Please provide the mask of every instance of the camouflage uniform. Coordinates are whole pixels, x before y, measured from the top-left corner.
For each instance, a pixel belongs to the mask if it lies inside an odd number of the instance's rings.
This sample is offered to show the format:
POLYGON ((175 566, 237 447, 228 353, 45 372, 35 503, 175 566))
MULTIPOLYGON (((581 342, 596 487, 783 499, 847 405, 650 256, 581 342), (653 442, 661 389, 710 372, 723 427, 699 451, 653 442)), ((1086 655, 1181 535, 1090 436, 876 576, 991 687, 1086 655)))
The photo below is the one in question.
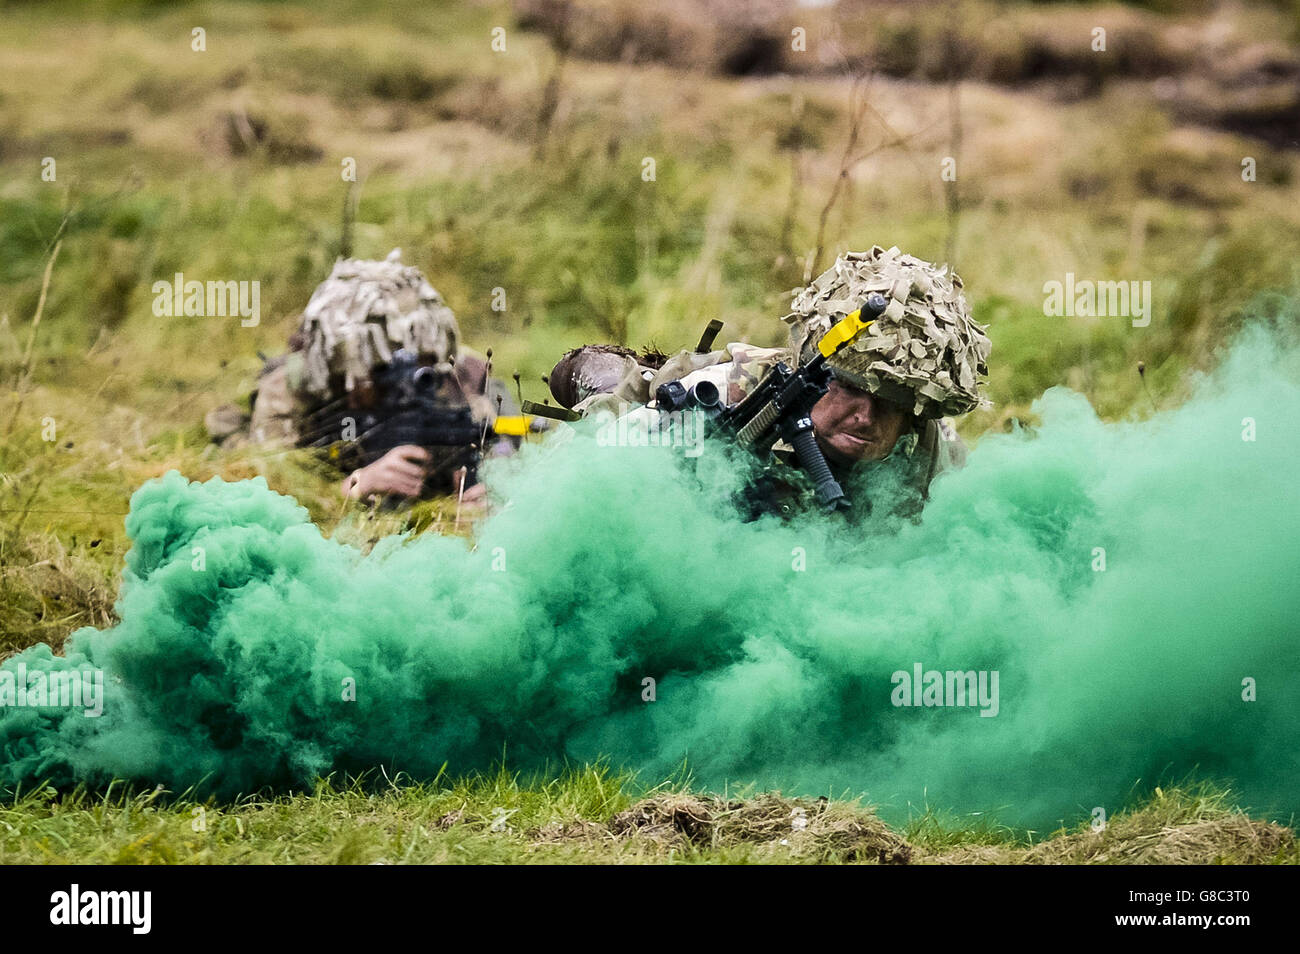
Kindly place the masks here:
MULTIPOLYGON (((305 397, 299 383, 301 379, 301 352, 292 352, 269 363, 259 377, 257 389, 252 396, 252 409, 247 431, 231 444, 222 441, 222 446, 236 446, 243 441, 269 446, 297 447, 303 439, 304 424, 309 421, 316 403, 305 397)), ((498 414, 511 415, 519 413, 515 402, 500 379, 488 377, 487 359, 470 349, 461 347, 448 382, 449 390, 443 393, 447 400, 467 403, 475 420, 492 424, 498 414)))
MULTIPOLYGON (((441 374, 436 400, 446 407, 467 407, 475 422, 490 427, 498 416, 519 413, 501 380, 489 377, 487 360, 458 344, 459 332, 453 312, 417 268, 403 265, 396 249, 384 261, 340 260, 309 300, 287 355, 267 362, 250 400, 252 410, 246 427, 230 406, 213 411, 207 418, 209 432, 224 448, 249 443, 273 447, 328 446, 330 459, 345 471, 363 463, 357 444, 345 442, 341 426, 354 399, 372 390, 371 370, 390 362, 399 348, 430 362, 441 374)), ((463 449, 433 447, 429 470, 449 491, 452 471, 464 457, 463 449)), ((487 453, 512 453, 517 442, 502 437, 487 453)))
MULTIPOLYGON (((654 368, 627 355, 625 372, 616 386, 604 393, 582 394, 574 409, 582 413, 625 412, 629 404, 649 405, 659 385, 678 379, 688 388, 704 380, 716 385, 725 404, 740 402, 779 360, 792 366, 810 359, 818 341, 835 322, 857 308, 872 291, 884 294, 889 304, 880 318, 846 349, 828 361, 837 379, 910 409, 914 426, 901 436, 888 458, 848 466, 827 461, 852 500, 888 483, 895 510, 904 515, 918 513, 937 474, 964 465, 967 451, 949 416, 987 405, 978 392, 978 377, 987 373, 988 339, 968 315, 959 277, 893 249, 874 248, 867 253, 847 253, 808 287, 797 292, 791 313, 783 319, 790 325, 790 348, 761 348, 739 342, 706 354, 683 351, 654 368)), ((786 511, 808 504, 811 488, 794 465, 792 449, 780 442, 774 448, 776 463, 763 478, 777 510, 786 511)), ((637 415, 657 414, 651 405, 631 412, 637 415)))

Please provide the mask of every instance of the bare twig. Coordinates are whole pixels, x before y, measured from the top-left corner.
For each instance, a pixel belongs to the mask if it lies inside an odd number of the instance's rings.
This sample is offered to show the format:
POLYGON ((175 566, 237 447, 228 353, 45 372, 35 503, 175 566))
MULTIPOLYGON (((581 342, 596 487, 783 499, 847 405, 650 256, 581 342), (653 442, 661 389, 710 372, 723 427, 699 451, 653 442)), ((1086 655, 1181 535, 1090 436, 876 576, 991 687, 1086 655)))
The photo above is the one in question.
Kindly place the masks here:
POLYGON ((854 77, 850 91, 850 122, 849 135, 840 161, 839 170, 830 194, 820 213, 815 247, 805 270, 805 282, 817 273, 819 264, 824 252, 826 227, 830 214, 839 198, 852 168, 861 160, 853 158, 862 132, 863 121, 867 111, 866 99, 861 91, 869 77, 859 74, 854 77))
POLYGON ((905 135, 897 131, 888 121, 883 114, 868 102, 865 106, 882 128, 894 138, 889 145, 902 147, 905 155, 913 165, 922 181, 927 182, 927 191, 932 199, 935 194, 930 186, 932 175, 912 149, 906 147, 909 142, 937 126, 941 120, 937 120, 920 128, 914 133, 905 135))
POLYGON ((59 234, 54 243, 43 273, 42 283, 37 305, 33 318, 32 325, 20 372, 20 377, 25 377, 30 370, 30 366, 36 333, 42 318, 47 296, 53 268, 61 248, 62 240, 61 234, 66 224, 66 215, 59 228, 59 234))
MULTIPOLYGON (((959 53, 955 40, 950 34, 947 43, 949 120, 950 124, 950 154, 955 166, 958 166, 962 140, 962 130, 960 106, 960 75, 958 63, 959 53)), ((953 175, 944 179, 948 229, 945 241, 945 261, 952 263, 956 257, 960 210, 960 198, 958 189, 957 172, 954 167, 953 175)))
POLYGON ((18 537, 27 517, 32 511, 31 505, 45 480, 45 475, 40 475, 35 481, 30 493, 20 508, 9 511, 18 513, 19 515, 12 529, 14 537, 18 537))
POLYGON ((563 73, 571 45, 570 28, 571 9, 567 4, 558 8, 558 28, 550 37, 554 60, 551 72, 543 88, 539 107, 534 157, 539 160, 543 158, 552 126, 560 105, 563 73))
POLYGON ((909 134, 899 133, 870 102, 866 93, 873 73, 859 73, 854 77, 850 92, 850 124, 849 135, 840 160, 839 170, 834 185, 820 214, 815 248, 806 262, 804 280, 809 282, 818 271, 825 249, 825 236, 830 215, 850 184, 850 176, 855 167, 868 158, 884 150, 901 147, 920 169, 919 161, 906 146, 925 129, 909 134), (860 148, 867 116, 873 117, 887 136, 873 145, 860 148))
POLYGON ((1139 361, 1137 367, 1142 386, 1155 411, 1159 413, 1160 409, 1147 383, 1145 375, 1145 361, 1139 361))
POLYGON ((23 360, 14 383, 16 399, 13 411, 6 430, 6 435, 11 434, 25 400, 25 390, 23 386, 29 376, 36 334, 43 315, 54 265, 60 251, 64 233, 71 215, 71 210, 67 209, 64 214, 54 238, 51 250, 44 269, 41 288, 23 360))
POLYGON ((794 256, 793 239, 794 227, 799 211, 799 202, 803 178, 802 162, 803 156, 803 148, 797 148, 791 151, 791 182, 786 211, 782 224, 780 246, 783 252, 793 260, 794 256))
POLYGON ((457 506, 454 527, 455 532, 459 532, 460 515, 465 486, 465 482, 467 475, 467 468, 462 468, 460 472, 460 478, 457 499, 457 506))
POLYGON ((351 181, 348 186, 343 205, 342 216, 342 223, 339 254, 341 258, 347 259, 352 257, 354 241, 354 226, 359 198, 359 190, 356 181, 351 181))

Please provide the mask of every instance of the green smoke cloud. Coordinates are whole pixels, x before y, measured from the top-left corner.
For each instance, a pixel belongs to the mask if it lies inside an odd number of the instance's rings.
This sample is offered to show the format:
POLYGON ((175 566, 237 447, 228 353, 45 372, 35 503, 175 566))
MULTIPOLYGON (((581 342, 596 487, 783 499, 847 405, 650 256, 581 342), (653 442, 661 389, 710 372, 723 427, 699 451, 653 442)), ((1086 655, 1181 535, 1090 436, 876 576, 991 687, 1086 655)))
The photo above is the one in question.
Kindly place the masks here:
POLYGON ((1118 806, 1135 783, 1190 772, 1233 782, 1256 809, 1287 814, 1296 806, 1300 697, 1295 622, 1300 605, 1296 356, 1257 331, 1246 336, 1184 406, 1142 422, 1102 423, 1082 396, 1055 388, 1036 405, 1043 424, 1029 433, 985 436, 964 470, 941 478, 920 521, 889 519, 886 507, 850 526, 822 517, 741 523, 727 500, 736 487, 735 463, 713 446, 686 469, 679 449, 601 447, 589 434, 532 448, 491 475, 509 504, 483 525, 475 542, 432 536, 384 540, 368 554, 323 537, 300 506, 257 481, 190 483, 175 472, 138 489, 126 525, 132 538, 114 628, 73 633, 62 659, 40 645, 4 662, 0 673, 104 670, 104 713, 89 719, 79 709, 7 705, 0 713, 1 785, 9 789, 41 779, 102 785, 114 777, 181 788, 204 780, 220 794, 303 785, 319 774, 385 767, 421 776, 486 767, 506 751, 515 768, 608 756, 656 778, 687 760, 703 784, 751 783, 808 792, 856 790, 895 808, 920 800, 1031 825, 1118 806), (925 670, 998 672, 998 707, 897 706, 898 675, 925 670))

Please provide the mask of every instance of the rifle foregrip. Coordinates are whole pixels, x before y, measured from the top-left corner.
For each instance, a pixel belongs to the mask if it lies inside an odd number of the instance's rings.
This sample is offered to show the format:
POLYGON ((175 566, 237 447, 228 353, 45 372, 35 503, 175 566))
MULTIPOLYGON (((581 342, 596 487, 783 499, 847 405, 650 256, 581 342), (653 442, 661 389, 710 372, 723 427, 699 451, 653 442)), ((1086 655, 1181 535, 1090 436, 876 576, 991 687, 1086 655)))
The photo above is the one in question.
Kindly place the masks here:
POLYGON ((738 441, 745 446, 754 445, 765 435, 776 421, 779 415, 779 410, 774 400, 760 410, 749 423, 740 428, 737 434, 738 441))
POLYGON ((850 505, 841 487, 835 479, 811 429, 803 429, 790 435, 790 441, 802 466, 814 484, 818 501, 828 510, 845 509, 850 505))

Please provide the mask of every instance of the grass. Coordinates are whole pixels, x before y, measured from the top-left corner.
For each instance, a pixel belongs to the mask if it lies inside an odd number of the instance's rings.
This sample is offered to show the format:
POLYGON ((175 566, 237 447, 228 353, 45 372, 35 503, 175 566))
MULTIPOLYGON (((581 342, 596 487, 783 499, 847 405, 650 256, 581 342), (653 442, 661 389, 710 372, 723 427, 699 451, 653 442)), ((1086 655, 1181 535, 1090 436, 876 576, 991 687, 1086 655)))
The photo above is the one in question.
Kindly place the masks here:
POLYGON ((1252 820, 1232 806, 1231 792, 1203 786, 1159 791, 1112 817, 1102 832, 1087 823, 1040 838, 982 820, 942 818, 928 812, 893 830, 860 800, 788 799, 772 793, 736 798, 695 793, 679 778, 648 790, 633 777, 590 764, 551 776, 522 778, 507 771, 420 783, 402 778, 319 782, 313 791, 270 798, 250 797, 225 805, 160 791, 134 792, 118 787, 99 793, 37 789, 0 805, 0 862, 131 864, 707 863, 1116 864, 1161 863, 1299 863, 1293 830, 1252 820))
MULTIPOLYGON (((258 477, 298 498, 328 533, 364 546, 395 530, 463 532, 446 500, 399 514, 370 515, 340 501, 335 475, 304 452, 221 451, 208 444, 200 421, 213 406, 247 399, 264 354, 281 352, 299 312, 342 248, 342 209, 350 187, 358 196, 353 252, 375 258, 401 246, 457 311, 465 342, 494 350, 499 373, 521 372, 525 398, 542 398, 541 378, 565 349, 591 341, 688 348, 711 317, 727 322, 722 339, 781 344, 789 290, 802 282, 849 131, 849 77, 831 67, 735 79, 707 59, 678 66, 602 48, 631 6, 606 4, 614 21, 593 21, 588 60, 571 55, 560 72, 547 36, 520 28, 514 12, 528 4, 403 2, 379 8, 352 1, 6 5, 0 50, 7 67, 0 124, 0 654, 63 638, 80 625, 108 626, 127 541, 121 523, 132 491, 173 467, 196 479, 258 477), (150 285, 179 271, 192 278, 260 281, 262 321, 154 318, 150 285), (490 29, 507 26, 508 52, 490 52, 490 29), (207 29, 207 51, 190 50, 191 29, 207 29), (346 156, 359 167, 355 186, 339 175, 346 156), (54 182, 40 178, 46 156, 58 164, 54 182), (506 312, 489 307, 497 287, 507 294, 506 312)), ((1205 28, 1198 13, 1027 6, 1004 19, 1002 5, 957 6, 980 65, 960 87, 961 147, 952 141, 949 89, 935 70, 951 18, 946 6, 890 13, 844 35, 892 53, 869 84, 864 146, 875 151, 848 171, 843 197, 827 215, 828 253, 880 243, 939 260, 950 246, 979 321, 990 323, 992 408, 960 422, 967 440, 1032 416, 1031 401, 1057 383, 1080 389, 1107 418, 1151 412, 1135 365, 1144 360, 1153 399, 1168 407, 1252 310, 1294 316, 1300 254, 1300 161, 1294 152, 1216 128, 1175 121, 1128 52, 1087 95, 1065 97, 1029 80, 1034 61, 1068 74, 1071 57, 1040 52, 1103 12, 1138 37, 1205 28), (1042 284, 1070 272, 1085 278, 1151 280, 1156 298, 1151 327, 1134 330, 1124 318, 1045 318, 1042 284), (956 151, 960 218, 948 219, 939 162, 956 151), (1258 161, 1258 181, 1241 180, 1242 156, 1258 161)), ((220 808, 206 838, 189 831, 184 801, 32 795, 8 811, 6 825, 36 836, 27 855, 9 838, 6 856, 146 860, 519 858, 521 845, 469 822, 434 832, 428 822, 461 797, 481 817, 506 795, 501 783, 480 779, 364 795, 353 788, 220 808), (352 818, 345 839, 327 821, 352 818)), ((524 827, 597 819, 629 805, 626 779, 513 787, 524 827)), ((1001 829, 921 820, 903 834, 920 851, 1010 849, 1001 829)), ((1232 42, 1291 41, 1294 16, 1264 5, 1233 13, 1232 42)), ((1160 49, 1165 69, 1194 72, 1204 59, 1197 46, 1160 49)), ((528 858, 594 850, 539 842, 528 858)), ((670 33, 696 23, 672 4, 670 33)))

